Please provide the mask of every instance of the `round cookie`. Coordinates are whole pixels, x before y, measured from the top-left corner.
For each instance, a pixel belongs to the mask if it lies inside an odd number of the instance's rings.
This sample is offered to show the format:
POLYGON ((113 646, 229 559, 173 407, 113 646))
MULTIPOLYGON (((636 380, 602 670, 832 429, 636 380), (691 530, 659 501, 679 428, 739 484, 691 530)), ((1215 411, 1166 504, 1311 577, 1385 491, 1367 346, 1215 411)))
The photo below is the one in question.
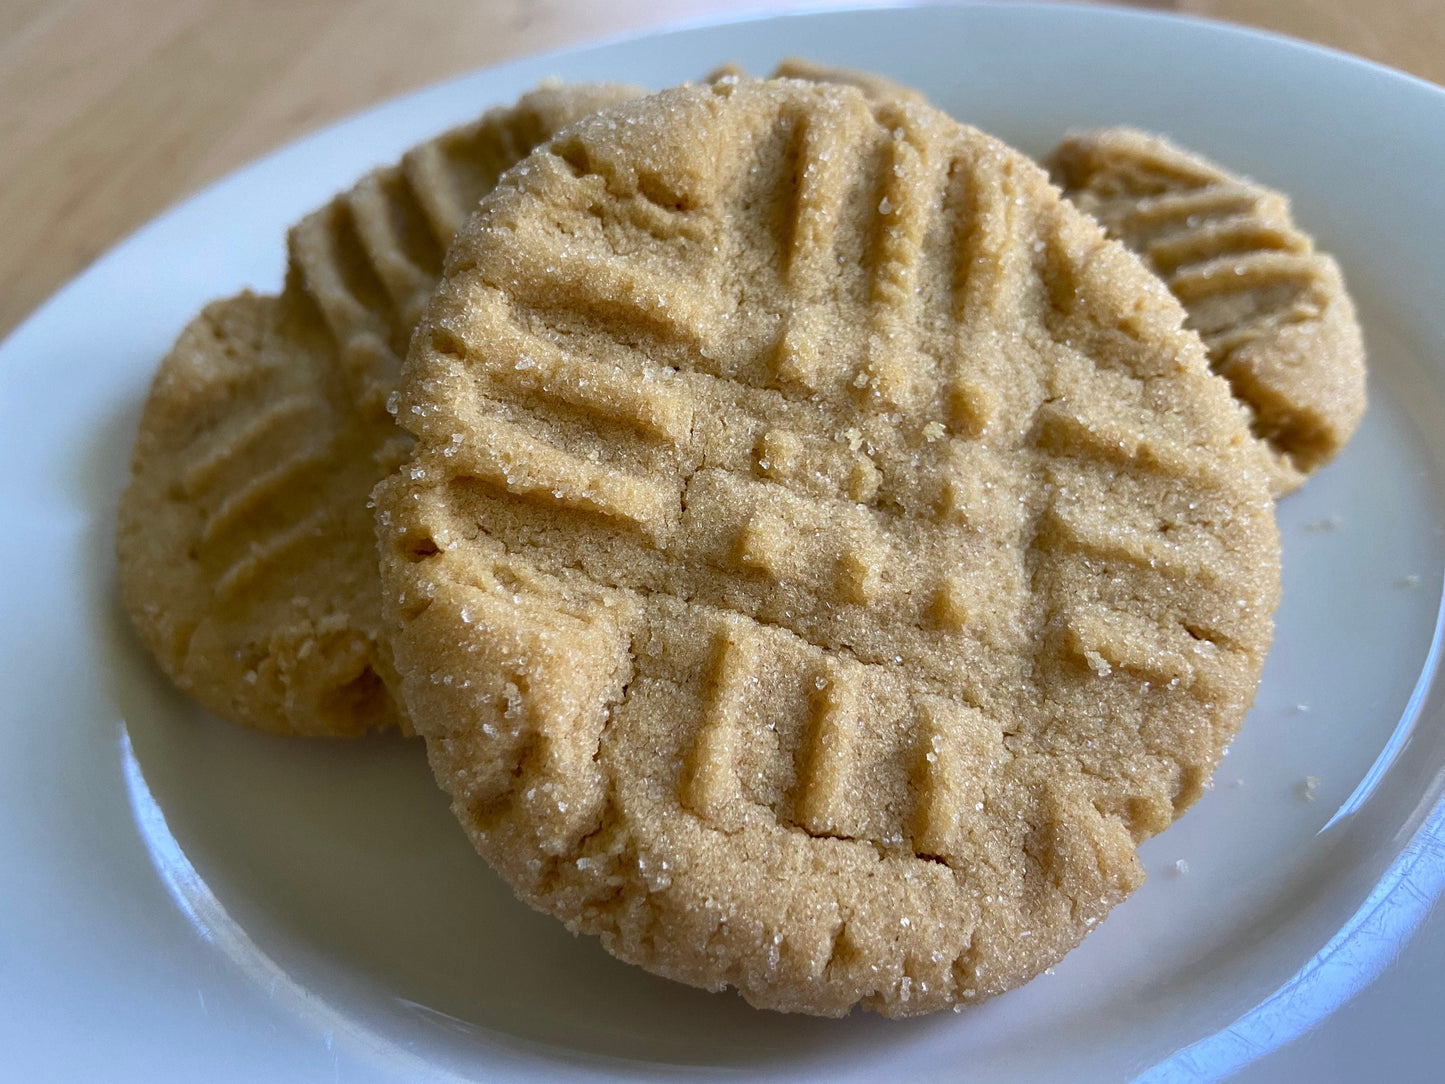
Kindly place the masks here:
POLYGON ((288 282, 281 298, 244 295, 211 304, 184 332, 159 367, 142 418, 127 489, 121 498, 117 544, 122 595, 143 640, 174 682, 223 718, 284 734, 348 736, 397 725, 409 729, 397 698, 389 648, 382 637, 370 490, 405 454, 409 441, 386 410, 411 330, 441 271, 442 252, 463 218, 505 169, 568 122, 642 92, 637 87, 585 86, 543 88, 411 151, 399 166, 376 171, 291 230, 288 282))
POLYGON ((1354 433, 1366 406, 1364 351, 1361 332, 1338 265, 1293 223, 1286 196, 1233 174, 1158 137, 1125 127, 1071 135, 1053 153, 1046 164, 1071 201, 1098 219, 1108 233, 1139 253, 1187 308, 1189 325, 1203 337, 1213 368, 1229 381, 1237 397, 1251 408, 1253 432, 1270 448, 1276 465, 1275 494, 1289 493, 1338 452, 1354 433))
POLYGON ((1134 848, 1196 800, 1255 694, 1279 589, 1278 546, 1266 476, 1243 415, 1165 288, 1017 152, 917 102, 870 102, 850 86, 732 80, 664 92, 578 122, 508 173, 458 239, 412 345, 397 416, 418 440, 409 461, 375 492, 386 617, 409 711, 464 830, 524 899, 653 972, 710 989, 732 985, 756 1006, 836 1016, 858 1005, 899 1017, 983 999, 1018 985, 1055 962, 1143 880, 1134 848))

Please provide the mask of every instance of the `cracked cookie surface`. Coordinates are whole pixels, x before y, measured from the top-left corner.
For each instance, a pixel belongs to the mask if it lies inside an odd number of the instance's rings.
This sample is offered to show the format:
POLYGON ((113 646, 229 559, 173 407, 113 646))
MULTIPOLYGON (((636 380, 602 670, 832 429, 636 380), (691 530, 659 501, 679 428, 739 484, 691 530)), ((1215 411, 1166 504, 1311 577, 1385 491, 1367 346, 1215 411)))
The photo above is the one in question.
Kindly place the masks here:
POLYGON ((413 341, 397 417, 417 440, 410 460, 375 494, 386 616, 409 710, 463 828, 524 899, 653 972, 709 988, 732 985, 757 1006, 838 1016, 856 1005, 903 1016, 1000 994, 1056 962, 1143 879, 1134 848, 1196 800, 1254 696, 1278 594, 1278 546, 1266 476, 1244 418, 1166 289, 1017 152, 915 101, 871 101, 849 86, 730 79, 666 92, 590 117, 560 134, 505 177, 449 252, 445 274, 413 341))

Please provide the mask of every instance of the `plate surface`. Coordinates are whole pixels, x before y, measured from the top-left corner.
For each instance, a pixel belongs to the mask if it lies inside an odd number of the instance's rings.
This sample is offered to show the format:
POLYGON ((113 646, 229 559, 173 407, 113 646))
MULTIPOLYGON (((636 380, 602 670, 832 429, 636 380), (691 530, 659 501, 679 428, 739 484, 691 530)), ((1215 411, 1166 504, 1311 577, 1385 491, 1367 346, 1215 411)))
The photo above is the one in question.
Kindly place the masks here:
MULTIPOLYGON (((1445 549, 1445 188, 1445 142, 1445 91, 1333 53, 1217 25, 1107 9, 993 4, 802 15, 686 30, 509 64, 390 103, 271 155, 168 213, 101 259, 0 345, 0 759, 0 1042, 20 1079, 549 1079, 672 1076, 687 1069, 746 1071, 766 1079, 925 1079, 1049 1080, 1214 1078, 1247 1065, 1316 1025, 1379 974, 1390 995, 1438 1006, 1445 989, 1440 970, 1391 964, 1405 938, 1426 921, 1410 952, 1441 960, 1445 920, 1425 918, 1445 882, 1445 695, 1435 681, 1445 549), (281 284, 284 227, 370 167, 550 75, 670 85, 732 59, 761 72, 787 53, 880 70, 919 87, 955 115, 1038 155, 1070 127, 1126 122, 1159 131, 1292 194, 1297 219, 1340 259, 1359 304, 1371 357, 1371 406, 1360 433, 1341 458, 1280 506, 1286 594, 1258 703, 1208 794, 1181 823, 1143 848, 1149 883, 1050 975, 969 1012, 898 1023, 860 1015, 840 1022, 783 1017, 647 976, 526 909, 468 848, 414 743, 301 744, 245 732, 209 717, 167 686, 130 635, 115 595, 113 510, 151 370, 184 322, 209 297, 281 284)), ((1317 1073, 1356 1030, 1399 1060, 1398 1080, 1445 1048, 1428 1013, 1383 1012, 1370 989, 1311 1039, 1267 1060, 1273 1080, 1317 1073)))

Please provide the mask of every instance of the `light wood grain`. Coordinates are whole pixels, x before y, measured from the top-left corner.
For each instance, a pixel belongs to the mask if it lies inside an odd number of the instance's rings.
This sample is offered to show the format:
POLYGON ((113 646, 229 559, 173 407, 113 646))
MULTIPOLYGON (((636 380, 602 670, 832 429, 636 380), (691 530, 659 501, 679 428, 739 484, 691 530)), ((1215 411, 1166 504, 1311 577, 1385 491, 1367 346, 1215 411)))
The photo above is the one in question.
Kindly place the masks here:
MULTIPOLYGON (((6 332, 55 289, 128 232, 207 182, 308 131, 397 93, 490 63, 599 37, 726 13, 737 6, 724 0, 433 0, 421 5, 381 0, 0 0, 0 275, 0 335, 6 332)), ((1382 61, 1436 82, 1445 81, 1445 0, 1157 0, 1153 4, 1279 31, 1382 61)))

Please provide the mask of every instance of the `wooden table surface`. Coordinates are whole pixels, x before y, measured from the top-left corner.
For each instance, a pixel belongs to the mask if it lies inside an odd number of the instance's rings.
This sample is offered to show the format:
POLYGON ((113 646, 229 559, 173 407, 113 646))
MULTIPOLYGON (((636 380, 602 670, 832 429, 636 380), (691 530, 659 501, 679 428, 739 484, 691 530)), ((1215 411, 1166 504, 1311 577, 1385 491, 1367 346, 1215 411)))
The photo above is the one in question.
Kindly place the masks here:
MULTIPOLYGON (((379 0, 0 0, 0 336, 123 235, 211 180, 314 128, 408 89, 503 60, 623 32, 725 14, 739 5, 720 0, 439 0, 416 4, 379 0)), ((1395 66, 1436 82, 1445 82, 1445 0, 1153 0, 1148 6, 1212 16, 1300 37, 1395 66)), ((824 5, 792 2, 779 10, 824 5)))

